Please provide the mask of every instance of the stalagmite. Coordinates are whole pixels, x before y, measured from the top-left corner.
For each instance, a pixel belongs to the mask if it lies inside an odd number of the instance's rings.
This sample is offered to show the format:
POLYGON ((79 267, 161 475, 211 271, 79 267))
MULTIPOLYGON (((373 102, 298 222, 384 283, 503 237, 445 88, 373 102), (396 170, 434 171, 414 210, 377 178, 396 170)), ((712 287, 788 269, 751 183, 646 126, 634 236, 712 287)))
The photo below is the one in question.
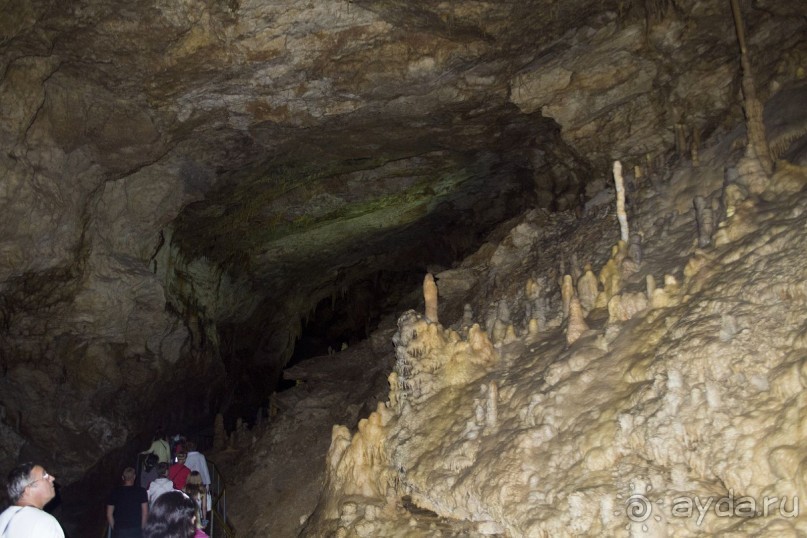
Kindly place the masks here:
POLYGON ((630 242, 628 248, 628 257, 632 259, 637 265, 641 264, 643 255, 642 254, 642 235, 635 233, 631 235, 630 242))
POLYGON ((613 173, 615 184, 617 200, 616 202, 617 216, 620 226, 621 240, 627 243, 629 240, 629 232, 626 212, 625 209, 625 197, 624 182, 622 174, 622 166, 619 160, 615 160, 613 166, 613 173))
POLYGON ((570 264, 571 264, 570 273, 574 281, 577 281, 580 277, 582 273, 581 272, 578 260, 578 257, 576 253, 573 253, 571 257, 570 264))
POLYGON ((566 274, 563 278, 561 290, 562 304, 562 313, 564 319, 568 317, 569 313, 569 307, 571 299, 574 294, 574 290, 573 281, 571 275, 566 274))
POLYGON ((566 338, 567 344, 571 345, 573 343, 585 332, 590 329, 586 323, 584 314, 578 298, 575 296, 571 298, 568 322, 566 334, 566 338))
MULTIPOLYGON (((527 281, 525 291, 529 306, 527 309, 529 313, 529 321, 527 321, 528 327, 532 326, 532 321, 535 321, 535 332, 541 331, 545 324, 545 310, 543 301, 541 297, 541 288, 540 284, 530 277, 527 281)), ((534 334, 531 328, 529 330, 530 334, 534 334)))
POLYGON ((701 249, 707 246, 712 242, 712 237, 715 229, 714 222, 714 216, 712 208, 708 206, 705 199, 701 196, 696 196, 693 201, 696 212, 696 219, 698 231, 698 245, 701 249))
POLYGON ((497 319, 505 323, 509 323, 511 320, 511 316, 509 306, 505 300, 501 300, 498 304, 497 313, 497 319))
POLYGON ((683 158, 686 154, 687 146, 686 148, 685 126, 681 123, 675 123, 675 131, 676 151, 679 157, 683 158))
POLYGON ((462 326, 466 327, 470 327, 473 323, 473 310, 470 304, 466 303, 463 310, 463 315, 462 326))
POLYGON ((487 395, 487 401, 485 417, 486 426, 489 428, 495 428, 498 423, 498 398, 499 394, 498 387, 495 381, 491 381, 488 386, 487 395))
POLYGON ((226 431, 224 425, 224 421, 222 413, 218 413, 215 418, 214 425, 214 436, 213 441, 214 449, 221 450, 225 448, 227 444, 227 436, 226 431))
POLYGON ((425 317, 430 321, 438 324, 438 291, 432 273, 427 273, 423 282, 423 290, 425 305, 425 317))
POLYGON ((743 105, 746 117, 746 123, 748 140, 746 147, 746 157, 757 161, 766 175, 770 176, 773 171, 773 163, 767 141, 763 119, 763 108, 761 102, 757 99, 755 87, 745 35, 745 30, 739 6, 737 0, 730 0, 738 42, 741 54, 743 105))
POLYGON ((505 333, 503 340, 504 343, 509 343, 514 341, 518 339, 518 335, 516 333, 515 328, 513 324, 509 324, 506 328, 505 333))
POLYGON ((584 311, 588 312, 594 308, 599 291, 597 277, 593 272, 590 264, 586 264, 584 273, 577 282, 577 293, 581 305, 584 311))
POLYGON ((506 334, 507 328, 507 324, 500 319, 496 319, 494 323, 493 328, 491 332, 491 338, 494 343, 499 343, 504 341, 506 334))
POLYGON ((537 299, 540 295, 540 286, 533 278, 529 278, 525 286, 525 291, 528 299, 533 300, 537 299))
POLYGON ((612 247, 612 256, 601 269, 598 279, 603 289, 598 295, 595 304, 595 308, 606 308, 610 298, 617 294, 622 289, 621 263, 627 255, 627 249, 624 241, 620 241, 612 247))

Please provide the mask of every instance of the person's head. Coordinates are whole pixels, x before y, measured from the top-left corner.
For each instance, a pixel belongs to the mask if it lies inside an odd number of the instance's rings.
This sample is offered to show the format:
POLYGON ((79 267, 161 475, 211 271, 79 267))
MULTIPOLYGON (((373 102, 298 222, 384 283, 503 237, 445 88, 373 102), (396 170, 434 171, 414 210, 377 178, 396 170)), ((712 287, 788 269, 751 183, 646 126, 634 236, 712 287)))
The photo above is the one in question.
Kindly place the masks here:
POLYGON ((159 459, 157 455, 153 454, 148 454, 145 458, 143 464, 144 470, 148 472, 152 470, 159 463, 159 459))
POLYGON ((164 462, 160 462, 157 466, 157 473, 158 477, 167 477, 168 473, 169 467, 168 463, 164 462))
POLYGON ((131 467, 124 468, 122 475, 122 479, 125 484, 130 485, 134 483, 136 477, 136 473, 135 469, 131 467))
POLYGON ((187 458, 187 454, 184 450, 182 451, 181 451, 176 454, 177 462, 180 463, 184 464, 187 458))
POLYGON ((192 440, 187 440, 185 444, 185 448, 188 452, 192 452, 196 450, 196 443, 192 440))
POLYGON ((189 475, 186 481, 186 487, 188 486, 196 488, 201 488, 203 485, 202 477, 199 472, 194 470, 189 475))
POLYGON ((31 505, 41 509, 46 504, 55 497, 55 489, 54 485, 55 477, 46 472, 42 466, 28 462, 20 465, 11 470, 7 479, 7 493, 12 503, 20 505, 31 505))
POLYGON ((170 491, 159 496, 154 502, 149 511, 146 525, 143 530, 143 538, 188 538, 194 535, 196 528, 196 502, 180 491, 170 491))
POLYGON ((166 434, 162 427, 158 427, 155 431, 153 439, 153 441, 162 440, 166 439, 166 434))

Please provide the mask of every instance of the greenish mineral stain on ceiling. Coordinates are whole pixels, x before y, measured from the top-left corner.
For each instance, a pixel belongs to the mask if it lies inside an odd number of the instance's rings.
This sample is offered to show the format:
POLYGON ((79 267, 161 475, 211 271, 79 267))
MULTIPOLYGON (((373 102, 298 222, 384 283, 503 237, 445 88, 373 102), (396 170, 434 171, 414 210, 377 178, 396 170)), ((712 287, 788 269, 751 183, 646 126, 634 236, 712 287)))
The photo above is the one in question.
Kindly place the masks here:
POLYGON ((429 214, 438 204, 455 196, 474 175, 451 160, 440 157, 428 159, 417 167, 398 166, 379 160, 319 167, 309 165, 278 167, 270 172, 239 179, 208 195, 207 199, 185 209, 176 222, 174 238, 183 252, 192 257, 205 256, 215 262, 224 263, 257 255, 262 258, 293 253, 305 257, 324 245, 334 246, 345 241, 360 241, 413 222, 429 214))

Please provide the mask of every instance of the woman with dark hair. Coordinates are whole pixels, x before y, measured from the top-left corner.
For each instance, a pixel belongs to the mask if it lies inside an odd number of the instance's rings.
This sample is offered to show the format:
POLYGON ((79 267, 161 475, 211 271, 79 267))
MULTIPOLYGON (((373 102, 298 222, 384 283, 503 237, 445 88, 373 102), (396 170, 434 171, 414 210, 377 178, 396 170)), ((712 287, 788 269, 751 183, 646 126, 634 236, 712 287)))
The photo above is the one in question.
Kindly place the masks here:
POLYGON ((148 454, 154 454, 158 456, 158 461, 161 462, 169 463, 171 453, 168 441, 162 428, 158 428, 155 433, 152 444, 147 450, 139 453, 143 455, 148 454))
POLYGON ((159 460, 157 455, 153 454, 148 454, 144 460, 140 477, 140 486, 147 490, 153 480, 159 477, 158 466, 159 460))
POLYGON ((197 505, 193 500, 181 491, 172 491, 160 495, 154 502, 149 512, 147 522, 143 532, 143 538, 209 538, 206 534, 197 527, 197 505))

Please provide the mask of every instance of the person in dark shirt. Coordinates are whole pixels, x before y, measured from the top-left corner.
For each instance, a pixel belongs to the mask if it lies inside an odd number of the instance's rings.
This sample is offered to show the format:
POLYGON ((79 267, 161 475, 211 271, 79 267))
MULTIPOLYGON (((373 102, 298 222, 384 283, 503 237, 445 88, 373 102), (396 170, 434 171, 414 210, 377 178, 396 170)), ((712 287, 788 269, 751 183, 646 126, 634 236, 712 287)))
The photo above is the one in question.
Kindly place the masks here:
POLYGON ((159 461, 158 456, 154 454, 148 454, 144 460, 140 478, 140 486, 147 490, 153 480, 159 477, 157 465, 159 461))
POLYGON ((128 466, 123 472, 122 476, 123 484, 114 488, 108 497, 106 514, 108 522, 113 531, 112 536, 116 538, 142 538, 142 530, 145 525, 148 513, 148 497, 145 489, 135 485, 136 472, 134 468, 128 466))

